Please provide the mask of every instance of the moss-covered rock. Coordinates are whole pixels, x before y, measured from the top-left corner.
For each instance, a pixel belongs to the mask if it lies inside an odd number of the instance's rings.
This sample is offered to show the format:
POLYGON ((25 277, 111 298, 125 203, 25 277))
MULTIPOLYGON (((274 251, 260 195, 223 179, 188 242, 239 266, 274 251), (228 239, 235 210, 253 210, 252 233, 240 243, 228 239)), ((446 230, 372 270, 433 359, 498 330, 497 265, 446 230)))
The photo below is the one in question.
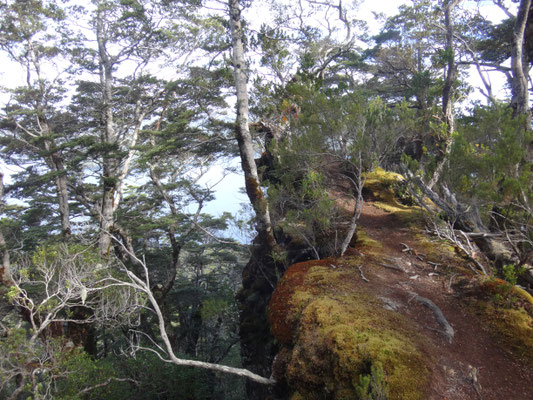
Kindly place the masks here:
POLYGON ((334 259, 296 264, 290 267, 274 293, 270 306, 270 320, 274 335, 285 347, 275 369, 281 378, 286 380, 293 392, 292 398, 319 399, 355 399, 360 376, 369 373, 369 366, 379 363, 383 366, 388 387, 390 399, 424 399, 429 377, 429 360, 422 350, 423 340, 404 317, 382 307, 381 302, 365 289, 357 284, 359 271, 353 266, 337 267, 334 259))

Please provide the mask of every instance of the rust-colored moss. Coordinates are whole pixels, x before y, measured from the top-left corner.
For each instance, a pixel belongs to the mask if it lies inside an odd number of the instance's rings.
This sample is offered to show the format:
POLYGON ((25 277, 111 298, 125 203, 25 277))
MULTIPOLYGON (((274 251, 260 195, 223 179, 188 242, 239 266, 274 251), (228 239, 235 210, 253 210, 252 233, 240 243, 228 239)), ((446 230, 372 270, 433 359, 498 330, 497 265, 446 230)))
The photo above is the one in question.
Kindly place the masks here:
POLYGON ((533 306, 533 298, 528 292, 521 288, 510 284, 504 280, 497 278, 492 278, 484 281, 481 286, 482 290, 491 295, 498 295, 506 297, 510 294, 517 297, 519 301, 533 306))
POLYGON ((291 300, 296 290, 304 281, 307 271, 312 267, 318 265, 326 265, 332 261, 325 260, 312 260, 295 264, 289 267, 275 289, 269 307, 268 314, 272 332, 278 341, 283 344, 291 344, 292 342, 298 317, 291 308, 291 300))

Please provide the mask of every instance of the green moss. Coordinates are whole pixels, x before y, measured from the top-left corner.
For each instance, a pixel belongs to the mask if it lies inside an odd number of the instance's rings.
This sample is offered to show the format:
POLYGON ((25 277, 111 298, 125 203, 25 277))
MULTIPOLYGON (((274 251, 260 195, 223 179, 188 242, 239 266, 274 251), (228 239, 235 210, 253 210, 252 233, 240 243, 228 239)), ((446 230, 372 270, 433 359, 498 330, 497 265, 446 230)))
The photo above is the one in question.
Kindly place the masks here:
POLYGON ((327 265, 315 265, 308 269, 303 280, 295 287, 289 301, 289 312, 299 316, 298 321, 294 326, 296 330, 294 344, 285 374, 290 385, 300 397, 294 398, 317 399, 327 398, 342 399, 356 399, 355 389, 359 383, 360 375, 368 373, 368 364, 379 363, 383 365, 391 399, 423 399, 429 375, 428 360, 421 351, 423 340, 417 332, 410 328, 406 318, 396 313, 385 310, 377 299, 356 284, 358 270, 349 267, 334 269, 327 265))
POLYGON ((393 214, 401 225, 406 227, 415 226, 423 226, 425 221, 424 218, 423 213, 421 208, 417 206, 409 206, 403 205, 394 200, 394 202, 389 202, 387 203, 378 201, 373 203, 374 206, 388 212, 393 214))
POLYGON ((400 174, 385 171, 379 167, 375 171, 367 174, 364 188, 367 194, 370 193, 374 206, 395 215, 399 223, 405 226, 414 225, 419 225, 424 222, 421 208, 416 206, 408 206, 400 203, 396 191, 399 183, 405 180, 400 174))
POLYGON ((533 366, 533 319, 532 315, 522 308, 506 308, 497 306, 488 302, 484 302, 481 306, 483 316, 494 333, 500 340, 504 346, 526 360, 529 364, 533 366))
POLYGON ((459 257, 455 248, 447 241, 439 239, 436 237, 429 237, 420 230, 412 236, 416 239, 415 249, 420 253, 423 253, 428 261, 430 261, 443 264, 449 267, 455 267, 459 271, 468 275, 472 275, 472 271, 466 267, 465 260, 459 257))
POLYGON ((386 203, 392 204, 397 203, 394 192, 394 188, 397 183, 402 181, 405 179, 399 174, 386 171, 380 168, 378 168, 366 175, 366 179, 364 187, 366 191, 369 191, 376 200, 380 200, 386 203))
POLYGON ((382 246, 381 242, 379 242, 370 237, 367 233, 362 227, 357 230, 357 236, 356 247, 366 252, 372 253, 374 254, 381 251, 383 246, 382 246))
POLYGON ((491 277, 482 281, 481 286, 482 290, 488 294, 489 296, 498 295, 507 300, 507 302, 519 307, 523 304, 529 306, 533 305, 533 296, 519 286, 513 285, 506 281, 498 278, 491 277))

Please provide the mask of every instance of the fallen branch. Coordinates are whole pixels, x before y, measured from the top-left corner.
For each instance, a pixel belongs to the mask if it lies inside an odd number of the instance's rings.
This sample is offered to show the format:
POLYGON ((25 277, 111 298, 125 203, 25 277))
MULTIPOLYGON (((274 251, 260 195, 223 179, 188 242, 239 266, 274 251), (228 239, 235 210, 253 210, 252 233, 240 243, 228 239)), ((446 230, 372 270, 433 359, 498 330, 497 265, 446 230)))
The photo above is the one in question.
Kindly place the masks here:
POLYGON ((357 268, 359 269, 362 280, 366 282, 370 282, 364 275, 362 269, 362 267, 360 266, 357 268))
POLYGON ((406 272, 401 268, 393 265, 382 263, 377 263, 380 265, 386 268, 401 272, 406 272))
POLYGON ((448 286, 448 292, 451 292, 452 288, 450 287, 452 287, 453 279, 459 274, 453 274, 450 278, 448 286))
POLYGON ((422 253, 420 253, 413 248, 404 243, 399 243, 405 248, 401 250, 403 251, 401 252, 406 253, 413 255, 418 259, 423 262, 426 255, 422 253))
POLYGON ((481 391, 482 388, 479 382, 478 374, 479 370, 479 368, 474 367, 470 365, 468 367, 468 377, 470 382, 474 388, 480 399, 483 399, 481 391))
POLYGON ((421 303, 428 308, 433 312, 437 320, 443 329, 442 332, 447 339, 449 343, 452 343, 453 339, 455 333, 453 328, 446 319, 443 314, 440 308, 436 305, 432 301, 413 292, 409 292, 412 296, 411 300, 414 299, 421 303))
POLYGON ((442 265, 443 264, 438 263, 430 262, 432 261, 427 261, 427 264, 431 265, 431 267, 432 265, 435 271, 436 271, 438 267, 442 265))

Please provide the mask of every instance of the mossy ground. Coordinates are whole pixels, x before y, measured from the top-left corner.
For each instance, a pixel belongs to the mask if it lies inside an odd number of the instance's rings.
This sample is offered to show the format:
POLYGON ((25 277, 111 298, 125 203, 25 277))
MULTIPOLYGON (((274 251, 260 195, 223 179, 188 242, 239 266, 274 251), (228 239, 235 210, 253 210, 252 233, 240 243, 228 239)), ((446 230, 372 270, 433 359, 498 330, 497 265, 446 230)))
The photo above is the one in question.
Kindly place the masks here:
MULTIPOLYGON (((389 399, 437 399, 435 387, 451 389, 450 399, 476 398, 477 394, 468 383, 468 370, 464 370, 460 381, 442 375, 442 367, 461 375, 459 369, 472 363, 481 368, 485 394, 490 393, 487 399, 512 398, 505 396, 524 384, 511 370, 519 358, 533 364, 533 298, 526 292, 503 281, 476 276, 468 261, 450 243, 428 235, 424 230, 425 222, 420 208, 402 204, 397 197, 396 184, 402 180, 399 175, 378 170, 367 176, 365 188, 366 203, 357 234, 357 241, 344 257, 298 263, 289 268, 278 285, 270 303, 269 317, 273 333, 282 347, 274 366, 276 379, 285 381, 290 389, 290 400, 339 399, 357 399, 356 390, 361 375, 368 375, 370 365, 381 363, 389 389, 389 399), (462 329, 456 336, 457 342, 450 346, 444 343, 433 315, 422 306, 418 307, 408 299, 410 291, 420 293, 443 306, 446 315, 462 329), (390 311, 384 307, 383 296, 400 303, 400 310, 390 311), (387 269, 382 265, 396 262, 403 267, 399 270, 387 269), (406 243, 415 251, 404 252, 401 243, 406 243), (370 283, 363 281, 359 267, 363 269, 370 283), (506 364, 504 372, 493 360, 506 364), (471 341, 485 341, 471 348, 471 341), (484 357, 490 357, 490 364, 483 365, 484 357), (517 356, 507 360, 507 351, 517 356), (427 261, 439 264, 437 269, 427 261), (438 364, 444 359, 447 364, 438 364)), ((526 384, 518 398, 528 399, 533 390, 526 384)))
POLYGON ((533 366, 533 297, 526 291, 503 280, 495 278, 485 279, 476 281, 474 288, 470 293, 470 302, 476 312, 480 315, 486 326, 501 346, 526 361, 529 365, 533 366))
POLYGON ((309 262, 291 267, 280 285, 284 294, 275 293, 270 314, 274 335, 287 345, 293 345, 286 361, 285 379, 298 394, 292 398, 319 399, 354 399, 359 376, 368 372, 368 365, 379 362, 383 365, 389 388, 389 399, 423 399, 429 376, 428 358, 424 357, 421 344, 423 340, 400 314, 384 309, 379 300, 360 285, 359 270, 353 266, 333 267, 335 259, 313 265, 309 262), (288 297, 284 286, 296 283, 288 297), (287 305, 282 308, 280 302, 287 305))

